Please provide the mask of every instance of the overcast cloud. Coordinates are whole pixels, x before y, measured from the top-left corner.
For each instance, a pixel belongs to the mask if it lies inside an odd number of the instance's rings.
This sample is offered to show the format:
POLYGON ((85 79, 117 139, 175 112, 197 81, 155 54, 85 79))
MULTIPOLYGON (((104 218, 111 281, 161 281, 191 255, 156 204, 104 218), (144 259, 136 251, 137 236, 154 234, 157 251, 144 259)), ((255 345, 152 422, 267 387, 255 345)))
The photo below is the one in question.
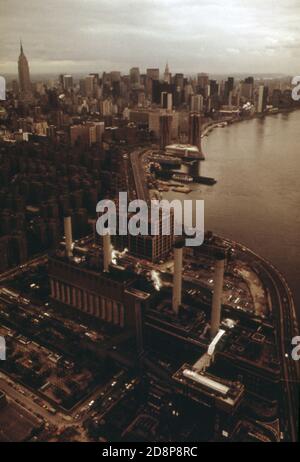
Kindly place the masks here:
POLYGON ((20 37, 29 61, 31 73, 90 72, 100 72, 104 70, 120 70, 127 73, 129 68, 136 65, 143 71, 148 67, 164 67, 167 59, 172 72, 199 72, 228 73, 239 72, 266 73, 277 72, 295 75, 300 75, 300 0, 111 0, 0 0, 0 74, 16 72, 20 37))

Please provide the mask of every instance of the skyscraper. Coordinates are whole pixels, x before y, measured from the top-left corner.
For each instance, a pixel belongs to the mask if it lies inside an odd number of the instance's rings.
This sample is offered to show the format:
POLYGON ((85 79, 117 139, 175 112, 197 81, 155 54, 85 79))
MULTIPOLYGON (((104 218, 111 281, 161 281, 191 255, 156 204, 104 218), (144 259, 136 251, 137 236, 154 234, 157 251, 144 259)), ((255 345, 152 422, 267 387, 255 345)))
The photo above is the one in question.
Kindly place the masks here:
POLYGON ((254 83, 254 78, 252 77, 247 77, 240 85, 241 91, 241 95, 244 99, 248 101, 252 101, 253 97, 254 83))
POLYGON ((173 97, 172 93, 164 92, 162 92, 161 95, 161 107, 168 110, 169 112, 172 111, 173 107, 173 97))
POLYGON ((25 99, 30 98, 32 93, 31 83, 30 78, 29 67, 27 59, 24 53, 22 43, 20 43, 20 55, 18 61, 18 66, 19 80, 21 96, 25 99))
POLYGON ((202 95, 200 94, 196 94, 198 95, 191 95, 190 106, 191 111, 199 113, 203 111, 204 103, 204 99, 202 95))
POLYGON ((207 94, 209 83, 209 76, 205 73, 199 73, 197 76, 197 80, 198 92, 202 94, 204 96, 208 96, 207 94))
POLYGON ((172 116, 168 114, 163 114, 161 115, 160 116, 160 147, 163 151, 164 150, 166 146, 170 144, 171 140, 171 134, 172 116))
POLYGON ((268 92, 268 88, 266 86, 262 85, 260 85, 258 91, 256 107, 257 107, 257 111, 258 113, 262 113, 265 111, 267 103, 268 92))
POLYGON ((73 79, 72 75, 63 75, 62 77, 63 89, 66 91, 68 91, 72 89, 73 87, 73 79))
POLYGON ((159 83, 159 69, 157 68, 149 68, 148 70, 147 68, 146 79, 146 91, 147 95, 151 97, 152 100, 153 86, 153 81, 157 81, 155 82, 159 83))
POLYGON ((169 85, 171 82, 171 74, 169 70, 168 61, 166 64, 164 75, 164 82, 168 83, 169 85))
POLYGON ((232 77, 228 77, 227 81, 225 82, 224 91, 224 104, 229 104, 229 100, 230 94, 233 90, 234 88, 234 78, 232 77))
POLYGON ((194 146, 197 146, 199 150, 200 155, 204 158, 204 156, 202 152, 201 139, 201 116, 199 113, 191 112, 189 116, 189 143, 194 146))
POLYGON ((132 86, 136 86, 140 85, 140 71, 138 67, 134 67, 130 69, 130 82, 132 86))

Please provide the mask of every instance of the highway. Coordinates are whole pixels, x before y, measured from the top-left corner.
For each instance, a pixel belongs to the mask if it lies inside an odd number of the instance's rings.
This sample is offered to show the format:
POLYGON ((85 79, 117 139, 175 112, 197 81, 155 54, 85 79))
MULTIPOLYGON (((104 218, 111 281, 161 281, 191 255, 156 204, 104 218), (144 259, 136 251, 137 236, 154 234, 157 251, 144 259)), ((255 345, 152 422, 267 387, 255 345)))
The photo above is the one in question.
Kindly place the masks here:
POLYGON ((262 265, 261 266, 261 271, 269 280, 269 284, 271 291, 271 297, 273 305, 277 304, 277 308, 274 313, 274 317, 276 324, 276 332, 278 341, 282 374, 284 378, 282 385, 283 389, 282 398, 284 402, 284 407, 288 412, 285 413, 286 427, 294 442, 298 440, 298 435, 295 423, 297 422, 299 405, 297 394, 299 395, 299 364, 293 360, 290 353, 291 347, 291 339, 296 335, 295 326, 292 325, 292 320, 288 313, 290 308, 290 303, 284 301, 289 294, 285 289, 284 285, 279 275, 262 265))
POLYGON ((138 199, 143 200, 147 202, 149 201, 149 193, 147 185, 147 181, 145 177, 145 173, 143 165, 143 159, 144 155, 149 151, 144 149, 143 149, 139 149, 134 151, 130 154, 131 163, 133 172, 135 185, 138 199))
POLYGON ((251 250, 234 241, 234 246, 242 253, 247 253, 255 257, 256 263, 256 269, 265 286, 269 289, 271 297, 275 331, 277 336, 277 342, 280 359, 282 382, 282 405, 283 413, 282 418, 284 422, 285 436, 290 435, 289 440, 295 442, 299 441, 299 435, 298 431, 300 379, 300 375, 299 362, 293 360, 291 356, 291 351, 292 347, 291 342, 293 337, 299 334, 296 318, 295 308, 291 292, 284 278, 272 264, 251 250))

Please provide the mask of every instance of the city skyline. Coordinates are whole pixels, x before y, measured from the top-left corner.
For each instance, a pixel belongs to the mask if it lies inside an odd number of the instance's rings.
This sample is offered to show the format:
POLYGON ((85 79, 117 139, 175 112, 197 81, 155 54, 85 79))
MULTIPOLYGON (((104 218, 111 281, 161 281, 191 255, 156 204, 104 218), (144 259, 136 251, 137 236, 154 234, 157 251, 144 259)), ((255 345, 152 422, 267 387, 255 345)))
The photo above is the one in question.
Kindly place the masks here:
POLYGON ((125 74, 134 64, 145 70, 149 66, 164 69, 167 60, 172 72, 249 73, 279 73, 297 75, 300 52, 298 22, 300 12, 299 5, 293 0, 275 2, 270 0, 261 5, 256 0, 247 5, 240 0, 231 0, 224 10, 219 0, 199 3, 192 0, 183 3, 176 0, 149 1, 124 3, 117 0, 113 2, 88 0, 85 4, 66 1, 61 4, 54 0, 51 5, 38 3, 34 0, 27 1, 24 9, 18 9, 15 0, 9 2, 3 1, 1 7, 0 32, 3 45, 0 55, 0 69, 3 74, 13 74, 17 72, 15 61, 18 53, 19 38, 22 38, 26 52, 31 64, 31 74, 70 72, 75 73, 113 69, 120 70, 125 74), (269 11, 272 11, 272 21, 268 22, 269 11), (71 8, 76 11, 76 15, 70 14, 71 8))
POLYGON ((300 210, 299 166, 300 124, 299 29, 300 0, 227 0, 140 0, 70 0, 49 2, 2 0, 0 7, 0 36, 3 44, 0 59, 0 442, 93 442, 102 456, 195 456, 202 454, 202 443, 287 443, 299 441, 300 329, 300 210), (122 443, 134 449, 118 449, 114 443, 122 443))

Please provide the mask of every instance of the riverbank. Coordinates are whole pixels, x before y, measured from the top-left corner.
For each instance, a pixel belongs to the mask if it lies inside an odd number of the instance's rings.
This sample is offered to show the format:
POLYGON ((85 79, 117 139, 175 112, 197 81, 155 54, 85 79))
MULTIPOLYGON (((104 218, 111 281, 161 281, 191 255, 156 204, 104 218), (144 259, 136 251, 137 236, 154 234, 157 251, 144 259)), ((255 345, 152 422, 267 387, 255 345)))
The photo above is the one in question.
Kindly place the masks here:
POLYGON ((291 113, 277 117, 265 117, 263 121, 250 120, 245 124, 238 124, 227 130, 213 130, 212 135, 203 139, 203 150, 206 154, 206 161, 201 164, 201 174, 217 178, 218 182, 212 189, 196 188, 188 197, 193 199, 205 198, 205 213, 206 229, 212 229, 218 234, 227 236, 239 242, 244 242, 247 247, 254 249, 277 267, 285 275, 294 295, 299 319, 300 319, 300 293, 299 289, 300 269, 298 264, 300 257, 300 214, 299 210, 300 194, 298 173, 299 169, 298 147, 300 142, 300 111, 295 109, 291 113))
POLYGON ((255 119, 263 119, 270 116, 274 116, 279 114, 283 114, 292 113, 300 109, 300 108, 292 108, 287 110, 285 109, 279 109, 275 112, 267 112, 262 114, 254 113, 253 115, 245 117, 234 117, 230 119, 226 118, 220 119, 217 121, 212 121, 205 123, 202 127, 202 131, 201 138, 207 137, 215 128, 219 128, 221 124, 231 125, 245 121, 249 121, 255 119))

